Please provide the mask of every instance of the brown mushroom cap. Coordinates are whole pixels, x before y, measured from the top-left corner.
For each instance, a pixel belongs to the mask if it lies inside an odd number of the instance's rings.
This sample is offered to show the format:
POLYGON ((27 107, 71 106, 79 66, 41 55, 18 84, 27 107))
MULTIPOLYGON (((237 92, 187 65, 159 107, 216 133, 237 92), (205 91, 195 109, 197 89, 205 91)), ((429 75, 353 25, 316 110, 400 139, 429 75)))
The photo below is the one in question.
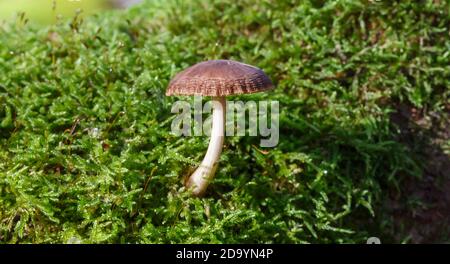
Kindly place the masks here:
POLYGON ((273 84, 267 75, 261 70, 253 66, 238 62, 229 60, 212 60, 201 62, 194 65, 177 74, 172 80, 167 88, 166 95, 190 95, 213 96, 223 96, 239 94, 246 94, 260 92, 273 89, 273 84))

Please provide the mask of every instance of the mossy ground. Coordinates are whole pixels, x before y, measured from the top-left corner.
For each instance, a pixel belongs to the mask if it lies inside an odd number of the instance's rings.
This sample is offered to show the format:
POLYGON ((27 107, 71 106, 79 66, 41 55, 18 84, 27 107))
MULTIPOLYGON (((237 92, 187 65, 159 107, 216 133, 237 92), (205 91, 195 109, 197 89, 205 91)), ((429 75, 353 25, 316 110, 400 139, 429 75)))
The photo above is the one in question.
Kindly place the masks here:
MULTIPOLYGON (((379 236, 383 242, 413 242, 409 226, 414 217, 394 217, 396 212, 404 212, 404 216, 426 205, 424 201, 411 196, 405 184, 421 183, 427 175, 429 161, 419 141, 442 153, 440 164, 448 162, 449 142, 445 135, 434 141, 429 133, 412 144, 394 117, 401 105, 421 113, 421 118, 434 120, 428 130, 448 131, 450 71, 449 1, 372 1, 358 0, 324 1, 242 1, 218 0, 214 1, 150 1, 126 11, 115 11, 86 19, 82 22, 77 17, 41 29, 24 23, 23 19, 0 24, 0 239, 4 243, 234 243, 361 243, 371 236, 379 236), (236 97, 242 100, 280 100, 280 143, 274 149, 259 149, 259 137, 227 137, 216 176, 204 198, 193 198, 184 190, 183 179, 202 158, 208 142, 206 137, 177 138, 170 134, 171 105, 177 98, 163 95, 169 80, 178 71, 200 61, 219 58, 239 60, 260 67, 272 78, 277 87, 274 92, 236 97), (390 206, 393 199, 399 204, 395 207, 390 206)), ((449 241, 447 225, 438 228, 442 236, 430 238, 432 242, 449 241)), ((445 169, 442 175, 433 175, 432 184, 445 181, 445 169)))

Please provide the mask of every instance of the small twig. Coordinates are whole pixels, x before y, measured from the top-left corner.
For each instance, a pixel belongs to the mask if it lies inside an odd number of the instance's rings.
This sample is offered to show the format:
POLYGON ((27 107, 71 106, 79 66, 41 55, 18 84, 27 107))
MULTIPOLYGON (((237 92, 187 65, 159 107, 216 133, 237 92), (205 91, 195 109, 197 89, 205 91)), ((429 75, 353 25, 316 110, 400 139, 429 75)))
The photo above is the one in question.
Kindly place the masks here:
POLYGON ((262 154, 265 155, 269 154, 270 152, 269 151, 265 151, 260 149, 255 146, 257 145, 252 144, 252 147, 262 154))
POLYGON ((75 122, 72 127, 69 134, 71 137, 75 132, 76 128, 80 121, 80 119, 78 118, 76 118, 75 122))
POLYGON ((72 126, 70 130, 66 129, 64 132, 64 133, 68 132, 69 134, 69 138, 65 141, 65 145, 66 144, 70 145, 71 143, 70 137, 72 137, 75 133, 77 127, 80 122, 80 119, 78 118, 76 118, 75 121, 72 126))
POLYGON ((150 174, 147 179, 144 185, 144 187, 141 193, 140 194, 136 208, 131 214, 130 216, 133 217, 136 215, 142 204, 143 195, 144 195, 148 188, 149 183, 158 167, 154 167, 150 173, 150 174))

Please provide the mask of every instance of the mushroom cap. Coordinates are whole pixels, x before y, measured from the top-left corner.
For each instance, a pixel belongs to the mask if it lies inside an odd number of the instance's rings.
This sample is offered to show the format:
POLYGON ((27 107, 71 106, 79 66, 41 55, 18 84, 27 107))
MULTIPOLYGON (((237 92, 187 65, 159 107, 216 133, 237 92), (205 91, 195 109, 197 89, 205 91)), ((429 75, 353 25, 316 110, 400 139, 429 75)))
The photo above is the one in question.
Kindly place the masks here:
POLYGON ((256 67, 242 63, 230 60, 211 60, 198 63, 184 70, 176 75, 171 81, 166 91, 166 95, 190 95, 213 96, 222 96, 254 93, 269 90, 274 88, 273 84, 268 76, 260 69, 256 67))

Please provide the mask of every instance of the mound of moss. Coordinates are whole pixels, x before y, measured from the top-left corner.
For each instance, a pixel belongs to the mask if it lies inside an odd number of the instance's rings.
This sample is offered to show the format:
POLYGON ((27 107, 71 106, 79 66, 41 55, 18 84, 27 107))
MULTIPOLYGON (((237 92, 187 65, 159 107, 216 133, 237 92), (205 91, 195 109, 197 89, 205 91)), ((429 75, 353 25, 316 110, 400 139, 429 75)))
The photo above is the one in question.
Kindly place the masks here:
POLYGON ((0 25, 0 242, 5 243, 330 243, 365 242, 368 237, 384 235, 391 222, 383 211, 382 201, 389 192, 401 193, 401 180, 421 176, 424 170, 421 163, 398 138, 399 130, 389 119, 396 102, 405 102, 418 108, 443 113, 448 102, 450 73, 449 1, 379 1, 357 0, 323 1, 234 1, 230 0, 202 1, 147 1, 130 10, 110 12, 81 21, 78 17, 43 28, 36 28, 20 19, 0 25), (217 174, 204 198, 192 198, 184 189, 183 180, 201 160, 208 144, 207 137, 175 137, 170 132, 172 102, 180 98, 164 96, 169 79, 178 71, 200 61, 220 58, 241 61, 261 67, 273 80, 277 87, 273 92, 233 98, 243 100, 278 100, 280 104, 280 142, 275 148, 261 149, 258 137, 227 137, 217 174))

